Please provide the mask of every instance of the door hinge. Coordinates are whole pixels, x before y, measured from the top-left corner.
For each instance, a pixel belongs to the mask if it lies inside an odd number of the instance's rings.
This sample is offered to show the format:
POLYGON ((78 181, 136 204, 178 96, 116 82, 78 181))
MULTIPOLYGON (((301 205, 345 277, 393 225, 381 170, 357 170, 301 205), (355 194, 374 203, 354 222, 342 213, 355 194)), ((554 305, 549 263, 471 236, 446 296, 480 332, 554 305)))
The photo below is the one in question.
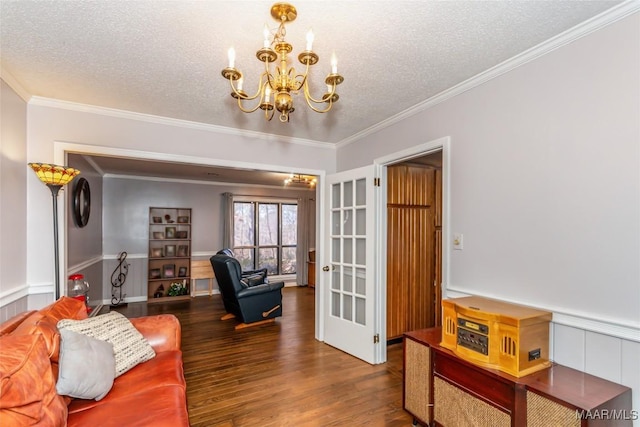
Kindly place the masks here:
POLYGON ((374 186, 375 186, 379 187, 380 185, 380 179, 381 178, 378 177, 374 178, 374 186))
POLYGON ((373 340, 374 344, 375 344, 379 343, 380 339, 380 338, 379 334, 375 334, 373 338, 373 340))

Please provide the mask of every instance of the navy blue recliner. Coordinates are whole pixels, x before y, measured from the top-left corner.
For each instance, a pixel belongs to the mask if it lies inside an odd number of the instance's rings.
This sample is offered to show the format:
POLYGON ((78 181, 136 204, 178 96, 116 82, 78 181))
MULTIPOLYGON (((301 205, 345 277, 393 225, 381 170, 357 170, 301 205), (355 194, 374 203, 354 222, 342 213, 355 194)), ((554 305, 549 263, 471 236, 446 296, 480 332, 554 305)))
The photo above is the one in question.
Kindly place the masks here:
MULTIPOLYGON (((260 279, 260 275, 244 276, 239 261, 233 257, 223 253, 218 253, 211 257, 210 261, 218 283, 223 300, 224 306, 228 314, 222 319, 237 318, 243 322, 235 329, 274 321, 278 317, 282 315, 282 290, 284 282, 269 283, 264 280, 260 279)), ((264 277, 266 280, 266 271, 264 277)))

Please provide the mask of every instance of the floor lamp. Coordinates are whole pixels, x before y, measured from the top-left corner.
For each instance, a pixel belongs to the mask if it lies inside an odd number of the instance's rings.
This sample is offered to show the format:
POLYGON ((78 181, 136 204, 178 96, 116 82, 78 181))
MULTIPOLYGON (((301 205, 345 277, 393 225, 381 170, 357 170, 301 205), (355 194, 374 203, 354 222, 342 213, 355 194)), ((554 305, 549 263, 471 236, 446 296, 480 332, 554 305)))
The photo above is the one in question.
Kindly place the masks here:
POLYGON ((38 177, 51 191, 53 200, 53 219, 54 241, 54 257, 55 279, 55 301, 60 298, 59 256, 58 238, 57 197, 60 189, 81 172, 73 168, 48 164, 42 163, 29 163, 28 165, 32 168, 38 177))

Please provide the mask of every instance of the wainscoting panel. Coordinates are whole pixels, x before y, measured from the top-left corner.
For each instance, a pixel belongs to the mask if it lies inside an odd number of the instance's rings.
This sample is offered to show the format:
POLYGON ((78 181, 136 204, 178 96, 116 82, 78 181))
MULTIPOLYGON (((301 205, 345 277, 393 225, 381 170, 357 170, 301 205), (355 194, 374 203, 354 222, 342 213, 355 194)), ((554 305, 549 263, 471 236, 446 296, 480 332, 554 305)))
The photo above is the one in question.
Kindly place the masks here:
MULTIPOLYGON (((125 283, 121 290, 124 296, 124 302, 141 301, 145 301, 147 297, 147 270, 148 262, 146 254, 128 254, 125 261, 128 265, 128 271, 125 283)), ((102 296, 105 304, 110 304, 112 296, 112 275, 114 271, 118 266, 119 262, 115 254, 110 256, 105 256, 103 263, 103 285, 102 296)))
MULTIPOLYGON (((553 353, 551 357, 555 362, 632 388, 632 409, 640 412, 640 342, 634 341, 564 325, 552 323, 553 333, 553 353)), ((633 427, 640 427, 640 419, 633 421, 633 427)))
POLYGON ((0 322, 4 322, 17 314, 28 310, 28 297, 26 296, 0 307, 0 322))
POLYGON ((622 378, 622 356, 621 354, 622 340, 618 338, 596 333, 589 331, 585 331, 585 343, 587 350, 585 361, 585 371, 594 375, 616 382, 621 382, 622 378), (612 361, 619 361, 619 363, 612 363, 612 361))
POLYGON ((585 345, 585 330, 568 326, 555 324, 553 327, 553 347, 554 361, 565 366, 580 370, 584 370, 585 362, 585 355, 584 351, 585 345))

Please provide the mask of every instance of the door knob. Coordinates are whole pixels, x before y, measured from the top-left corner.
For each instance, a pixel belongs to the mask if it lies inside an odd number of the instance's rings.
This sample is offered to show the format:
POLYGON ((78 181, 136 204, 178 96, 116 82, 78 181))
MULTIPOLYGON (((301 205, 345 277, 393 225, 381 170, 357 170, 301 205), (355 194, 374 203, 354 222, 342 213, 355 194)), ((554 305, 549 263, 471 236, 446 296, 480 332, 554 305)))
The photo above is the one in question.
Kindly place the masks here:
POLYGON ((328 267, 330 266, 324 266, 322 269, 323 271, 328 272, 330 268, 328 267))

